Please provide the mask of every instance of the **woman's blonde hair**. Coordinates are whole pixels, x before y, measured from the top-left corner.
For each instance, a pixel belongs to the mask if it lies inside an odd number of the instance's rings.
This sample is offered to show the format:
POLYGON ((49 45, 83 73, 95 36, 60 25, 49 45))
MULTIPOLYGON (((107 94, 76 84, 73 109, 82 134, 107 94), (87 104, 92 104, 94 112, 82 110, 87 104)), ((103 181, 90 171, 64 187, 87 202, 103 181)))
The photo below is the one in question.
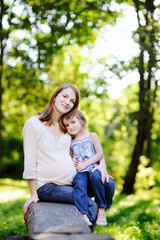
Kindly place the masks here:
MULTIPOLYGON (((53 102, 54 104, 55 99, 58 95, 61 92, 65 89, 70 88, 73 90, 76 96, 76 100, 73 107, 70 111, 69 113, 70 113, 74 114, 77 110, 79 104, 80 96, 79 90, 74 86, 70 84, 65 84, 61 85, 56 89, 51 98, 48 105, 43 111, 38 113, 40 115, 39 119, 43 122, 47 122, 46 124, 49 126, 53 125, 52 124, 52 118, 51 118, 54 111, 53 106, 53 102)), ((63 126, 61 126, 61 120, 59 123, 61 131, 65 132, 64 131, 63 126)))

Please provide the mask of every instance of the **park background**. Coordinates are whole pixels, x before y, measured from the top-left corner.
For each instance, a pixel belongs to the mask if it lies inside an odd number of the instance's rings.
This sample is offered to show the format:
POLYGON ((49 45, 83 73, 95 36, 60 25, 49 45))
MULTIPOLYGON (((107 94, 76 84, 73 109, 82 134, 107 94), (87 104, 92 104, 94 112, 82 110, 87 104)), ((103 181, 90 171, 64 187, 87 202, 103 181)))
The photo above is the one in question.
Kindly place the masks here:
POLYGON ((160 117, 160 23, 160 0, 128 0, 124 1, 118 0, 61 0, 57 1, 51 0, 1 0, 0 7, 1 11, 0 16, 0 179, 0 240, 6 236, 27 235, 22 212, 23 203, 29 196, 27 182, 22 180, 23 164, 23 149, 22 128, 27 119, 45 108, 53 92, 60 84, 67 83, 73 84, 80 89, 81 97, 80 108, 88 118, 89 131, 96 132, 103 147, 108 173, 114 177, 116 185, 116 192, 112 209, 106 212, 108 224, 106 228, 96 227, 96 233, 109 234, 116 239, 160 239, 160 158, 160 149, 159 145, 160 135, 159 121, 160 117))

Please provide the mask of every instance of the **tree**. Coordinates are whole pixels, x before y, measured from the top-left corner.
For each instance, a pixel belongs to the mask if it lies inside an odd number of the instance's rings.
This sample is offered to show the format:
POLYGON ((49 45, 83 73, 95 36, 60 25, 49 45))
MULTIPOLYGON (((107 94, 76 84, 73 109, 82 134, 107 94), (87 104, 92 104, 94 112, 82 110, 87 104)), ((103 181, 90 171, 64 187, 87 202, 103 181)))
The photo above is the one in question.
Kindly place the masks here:
POLYGON ((154 120, 154 110, 157 99, 156 98, 158 86, 158 80, 155 75, 158 65, 159 41, 160 33, 160 28, 158 23, 159 19, 156 14, 157 9, 154 0, 146 1, 133 0, 133 1, 137 15, 138 24, 138 28, 134 35, 137 42, 138 42, 140 49, 140 53, 139 57, 135 60, 135 66, 138 70, 140 78, 139 85, 139 110, 136 116, 138 122, 137 129, 136 143, 133 151, 132 160, 126 175, 122 193, 130 194, 134 192, 134 186, 136 174, 137 173, 141 155, 144 155, 150 160, 149 165, 150 165, 152 161, 151 148, 152 144, 151 132, 154 120))

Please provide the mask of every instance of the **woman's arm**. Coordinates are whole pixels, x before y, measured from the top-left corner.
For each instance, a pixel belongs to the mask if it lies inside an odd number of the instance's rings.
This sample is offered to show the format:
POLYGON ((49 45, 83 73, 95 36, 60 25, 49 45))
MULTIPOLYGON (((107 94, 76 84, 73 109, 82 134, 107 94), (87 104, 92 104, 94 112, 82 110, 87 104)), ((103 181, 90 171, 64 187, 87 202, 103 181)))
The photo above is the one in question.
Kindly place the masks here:
POLYGON ((90 165, 100 161, 103 157, 103 150, 100 143, 97 135, 95 134, 97 133, 92 133, 91 137, 96 153, 93 157, 89 158, 87 161, 83 162, 79 162, 76 167, 76 170, 79 171, 87 167, 87 166, 91 166, 90 165))
POLYGON ((38 202, 39 198, 38 200, 38 196, 36 186, 36 180, 34 179, 29 179, 28 182, 29 187, 30 191, 30 195, 31 195, 29 199, 27 200, 26 201, 23 207, 23 209, 24 215, 25 215, 27 211, 30 204, 34 202, 34 203, 38 202))
POLYGON ((29 206, 32 202, 36 202, 38 201, 38 197, 36 187, 36 166, 37 148, 37 137, 36 133, 35 124, 32 119, 31 120, 27 120, 27 121, 24 126, 22 133, 23 133, 23 139, 24 157, 24 167, 23 178, 28 180, 28 182, 30 193, 30 198, 27 200, 26 201, 23 208, 24 214, 27 212, 29 206))
POLYGON ((23 178, 28 180, 29 179, 36 179, 36 170, 37 152, 37 135, 36 126, 34 126, 38 123, 33 121, 35 119, 28 119, 25 124, 22 132, 23 134, 23 141, 24 159, 24 167, 23 178))

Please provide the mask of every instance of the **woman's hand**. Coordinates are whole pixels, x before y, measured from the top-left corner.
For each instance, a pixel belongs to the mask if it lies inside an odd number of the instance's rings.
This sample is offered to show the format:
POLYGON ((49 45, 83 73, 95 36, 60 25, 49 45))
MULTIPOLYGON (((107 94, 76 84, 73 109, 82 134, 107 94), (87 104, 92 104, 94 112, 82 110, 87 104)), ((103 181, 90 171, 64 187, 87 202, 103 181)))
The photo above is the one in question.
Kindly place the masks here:
POLYGON ((109 179, 110 177, 113 181, 114 179, 112 176, 108 175, 106 168, 102 167, 104 166, 99 165, 95 167, 91 172, 93 172, 97 170, 100 171, 102 179, 103 184, 104 183, 106 178, 106 182, 109 183, 109 179))
POLYGON ((24 215, 25 215, 27 211, 29 206, 30 206, 31 203, 36 203, 40 200, 39 199, 37 195, 36 196, 32 196, 27 200, 26 201, 23 207, 23 211, 24 215))

